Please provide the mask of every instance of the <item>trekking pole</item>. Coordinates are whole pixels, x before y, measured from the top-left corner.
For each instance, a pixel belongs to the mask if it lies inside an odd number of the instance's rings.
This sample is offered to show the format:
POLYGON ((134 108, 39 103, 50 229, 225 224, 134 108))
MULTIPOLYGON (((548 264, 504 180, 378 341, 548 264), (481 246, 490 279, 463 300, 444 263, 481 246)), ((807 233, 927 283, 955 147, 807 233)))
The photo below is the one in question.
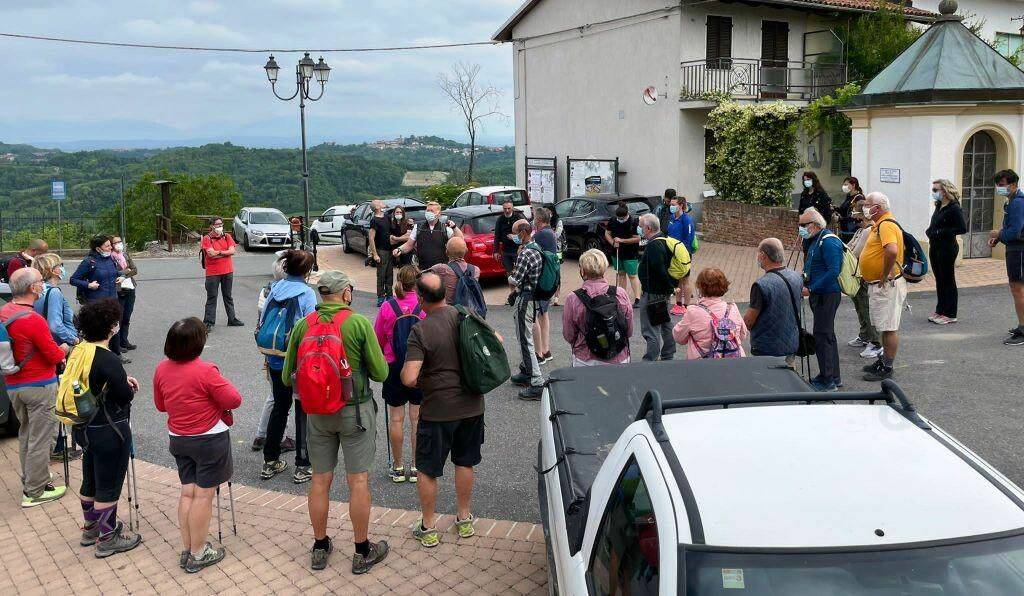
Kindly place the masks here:
POLYGON ((132 482, 129 487, 129 507, 131 510, 131 495, 134 491, 134 505, 136 522, 138 526, 138 529, 141 529, 141 521, 139 511, 139 504, 136 468, 135 467, 135 456, 134 441, 132 437, 130 455, 130 462, 132 482))
POLYGON ((65 485, 70 485, 69 472, 69 455, 68 451, 69 447, 67 434, 64 430, 64 424, 59 424, 58 431, 60 442, 63 448, 63 468, 65 485))
POLYGON ((621 265, 619 254, 620 252, 620 248, 618 245, 615 247, 616 255, 615 267, 616 265, 615 283, 616 287, 619 287, 619 274, 618 272, 621 265))
POLYGON ((222 544, 221 510, 220 491, 220 485, 218 485, 216 489, 217 513, 218 535, 218 542, 222 544))
POLYGON ((235 516, 235 512, 233 498, 233 492, 232 483, 229 479, 228 483, 229 501, 233 534, 237 537, 237 528, 235 516))
POLYGON ((388 471, 389 476, 393 467, 392 453, 390 442, 389 417, 389 413, 387 410, 387 406, 385 406, 385 416, 386 438, 387 451, 388 471))

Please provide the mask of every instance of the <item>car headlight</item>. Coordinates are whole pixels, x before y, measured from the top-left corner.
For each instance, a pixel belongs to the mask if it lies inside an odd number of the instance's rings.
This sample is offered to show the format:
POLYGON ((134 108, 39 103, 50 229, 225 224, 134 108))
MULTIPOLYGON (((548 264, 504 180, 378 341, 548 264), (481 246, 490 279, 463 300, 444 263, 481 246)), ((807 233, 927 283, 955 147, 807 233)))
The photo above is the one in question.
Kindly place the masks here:
POLYGON ((257 236, 266 236, 266 233, 262 231, 258 230, 252 230, 252 235, 257 236))

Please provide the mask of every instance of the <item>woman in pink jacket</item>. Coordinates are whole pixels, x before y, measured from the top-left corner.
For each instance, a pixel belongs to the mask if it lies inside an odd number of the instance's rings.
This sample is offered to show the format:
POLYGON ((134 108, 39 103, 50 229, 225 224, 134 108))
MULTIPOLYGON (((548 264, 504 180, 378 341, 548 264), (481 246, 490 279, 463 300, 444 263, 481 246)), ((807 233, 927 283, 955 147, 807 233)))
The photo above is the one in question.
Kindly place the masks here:
POLYGON ((731 357, 741 357, 745 356, 741 343, 748 337, 748 330, 736 304, 726 302, 722 297, 728 292, 729 282, 722 270, 715 268, 708 268, 701 271, 696 280, 696 287, 701 299, 687 308, 682 319, 673 329, 673 337, 678 344, 687 346, 687 359, 731 357), (724 341, 716 339, 716 327, 731 330, 724 341), (724 326, 715 324, 724 319, 728 319, 724 326))

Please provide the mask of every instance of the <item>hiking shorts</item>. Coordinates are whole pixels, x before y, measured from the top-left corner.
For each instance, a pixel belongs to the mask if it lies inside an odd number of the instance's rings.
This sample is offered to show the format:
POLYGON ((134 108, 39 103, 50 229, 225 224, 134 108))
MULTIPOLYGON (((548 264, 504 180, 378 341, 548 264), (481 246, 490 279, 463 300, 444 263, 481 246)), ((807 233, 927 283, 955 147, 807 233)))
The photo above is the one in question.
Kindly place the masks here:
POLYGON ((470 467, 478 465, 482 459, 480 448, 484 441, 484 432, 485 426, 483 414, 474 417, 452 421, 429 421, 420 419, 417 430, 415 459, 417 470, 433 478, 443 477, 444 464, 449 457, 455 466, 470 467))
POLYGON ((369 471, 374 462, 376 450, 376 402, 371 398, 356 406, 352 403, 333 414, 323 415, 307 414, 307 443, 308 457, 314 474, 335 472, 338 462, 338 450, 341 449, 347 474, 355 474, 369 471), (357 426, 361 421, 362 429, 357 426))
POLYGON ((1024 251, 1018 250, 1011 251, 1009 249, 1005 254, 1005 260, 1008 279, 1009 283, 1024 283, 1024 251))
POLYGON ((535 302, 537 310, 537 314, 542 315, 547 314, 550 308, 551 300, 539 300, 535 302))
POLYGON ((617 257, 613 257, 613 267, 619 272, 623 272, 630 276, 634 276, 638 275, 639 259, 620 259, 617 257))
POLYGON ((182 485, 194 484, 201 488, 214 488, 230 480, 233 474, 233 463, 231 450, 230 431, 224 431, 216 434, 187 436, 170 436, 169 449, 177 464, 179 479, 182 485))
POLYGON ((415 406, 420 406, 422 399, 422 392, 418 389, 410 388, 402 384, 400 376, 402 365, 396 362, 389 364, 389 373, 382 385, 382 395, 386 404, 391 407, 401 407, 408 403, 415 406))

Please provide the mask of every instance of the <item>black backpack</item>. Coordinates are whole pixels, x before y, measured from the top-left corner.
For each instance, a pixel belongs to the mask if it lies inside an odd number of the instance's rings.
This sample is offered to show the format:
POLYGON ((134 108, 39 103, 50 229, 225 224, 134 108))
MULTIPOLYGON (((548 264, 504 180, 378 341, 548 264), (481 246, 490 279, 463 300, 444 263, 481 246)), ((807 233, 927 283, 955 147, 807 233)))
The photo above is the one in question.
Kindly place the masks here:
POLYGON ((899 228, 903 238, 904 252, 903 261, 900 265, 903 277, 909 283, 919 283, 928 272, 928 258, 923 248, 916 238, 905 230, 897 221, 890 219, 879 222, 876 233, 880 236, 880 229, 881 223, 893 223, 899 228))
POLYGON ((577 289, 574 293, 586 309, 584 337, 588 348, 595 357, 604 360, 610 359, 621 353, 628 345, 626 316, 619 307, 616 286, 609 286, 607 292, 593 297, 589 296, 584 288, 577 289))
POLYGON ((0 259, 0 282, 7 283, 10 281, 8 273, 9 266, 12 261, 16 259, 22 261, 22 267, 28 267, 29 263, 24 259, 20 253, 17 253, 0 259))

